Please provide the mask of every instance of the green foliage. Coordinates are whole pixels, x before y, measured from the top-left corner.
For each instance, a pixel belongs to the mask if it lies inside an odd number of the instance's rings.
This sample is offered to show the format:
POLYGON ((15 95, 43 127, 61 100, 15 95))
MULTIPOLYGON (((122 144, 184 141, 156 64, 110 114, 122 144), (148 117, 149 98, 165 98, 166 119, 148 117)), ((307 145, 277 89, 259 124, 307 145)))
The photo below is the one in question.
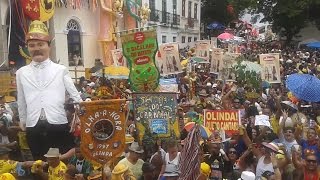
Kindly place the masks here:
POLYGON ((247 88, 259 90, 260 89, 261 79, 260 74, 254 71, 248 71, 246 65, 242 64, 242 62, 246 60, 244 57, 245 56, 240 56, 236 59, 237 63, 237 64, 232 67, 232 72, 235 73, 236 77, 237 84, 242 87, 247 88))
POLYGON ((251 0, 228 0, 234 6, 235 10, 239 14, 243 14, 244 11, 254 14, 262 13, 264 15, 264 19, 261 21, 269 21, 272 25, 273 31, 277 33, 286 38, 288 43, 292 40, 293 37, 299 33, 301 29, 305 26, 307 22, 315 22, 319 29, 320 27, 320 0, 261 0, 257 1, 251 0))
POLYGON ((215 21, 216 21, 222 24, 226 25, 230 24, 228 23, 233 20, 233 18, 229 13, 228 15, 227 8, 228 2, 225 0, 202 0, 201 9, 201 22, 203 22, 205 26, 205 27, 211 23, 215 21))

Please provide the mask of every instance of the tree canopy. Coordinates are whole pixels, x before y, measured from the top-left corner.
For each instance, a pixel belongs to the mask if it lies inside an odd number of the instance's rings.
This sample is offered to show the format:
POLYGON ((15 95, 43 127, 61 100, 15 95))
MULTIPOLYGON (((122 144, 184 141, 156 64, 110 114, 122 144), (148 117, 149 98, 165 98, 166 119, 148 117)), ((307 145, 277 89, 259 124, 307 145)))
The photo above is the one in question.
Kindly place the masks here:
MULTIPOLYGON (((267 21, 271 23, 273 31, 277 33, 281 36, 286 38, 287 42, 290 42, 295 35, 297 35, 304 26, 309 22, 316 24, 319 29, 320 27, 320 0, 227 0, 229 1, 221 0, 204 0, 202 4, 202 20, 206 25, 215 20, 226 25, 233 20, 237 19, 242 16, 246 12, 253 14, 257 14, 262 13, 265 17, 260 21, 267 21), (232 6, 233 10, 233 14, 227 11, 227 6, 232 6)), ((255 17, 254 21, 259 18, 255 17)))

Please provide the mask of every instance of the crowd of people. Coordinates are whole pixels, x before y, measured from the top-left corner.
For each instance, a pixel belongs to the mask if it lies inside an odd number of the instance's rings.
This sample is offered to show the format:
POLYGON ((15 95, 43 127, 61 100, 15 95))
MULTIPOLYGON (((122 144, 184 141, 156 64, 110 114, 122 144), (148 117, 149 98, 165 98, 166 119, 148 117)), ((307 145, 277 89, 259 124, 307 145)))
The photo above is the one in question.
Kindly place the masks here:
MULTIPOLYGON (((30 54, 33 60, 30 64, 18 70, 16 74, 17 80, 17 103, 5 103, 4 96, 0 96, 1 109, 0 114, 0 179, 28 179, 70 180, 74 179, 137 180, 178 180, 182 176, 181 167, 187 163, 181 156, 188 143, 188 130, 182 129, 179 139, 169 138, 155 140, 152 156, 148 156, 145 148, 138 138, 137 131, 134 125, 134 116, 130 116, 127 122, 126 149, 118 160, 102 165, 93 163, 84 158, 79 147, 79 129, 70 130, 73 114, 79 110, 79 102, 105 99, 130 98, 131 91, 129 83, 125 80, 114 81, 104 78, 94 77, 87 79, 82 78, 78 84, 74 84, 65 67, 54 63, 49 59, 50 45, 50 38, 45 25, 38 21, 31 23, 29 32, 26 38, 30 54), (31 152, 31 157, 27 156, 25 150, 31 152)), ((191 72, 185 71, 177 77, 179 93, 176 117, 186 123, 191 120, 190 114, 201 120, 205 109, 216 110, 225 110, 236 109, 242 112, 239 130, 226 139, 222 131, 214 131, 209 138, 203 138, 199 140, 200 148, 197 156, 200 163, 198 168, 194 168, 197 173, 196 180, 220 180, 225 179, 236 180, 240 179, 247 180, 316 180, 320 179, 320 104, 308 102, 295 98, 286 87, 286 80, 290 74, 299 73, 320 77, 320 54, 317 50, 305 49, 256 47, 255 49, 242 48, 242 56, 251 61, 258 61, 258 55, 262 53, 280 53, 280 58, 281 83, 271 84, 262 81, 260 87, 253 87, 249 84, 240 84, 235 81, 228 81, 220 79, 203 65, 199 65, 191 72), (257 115, 264 115, 268 117, 269 124, 256 126, 255 122, 257 115)), ((185 54, 193 57, 193 52, 189 51, 185 54)), ((128 110, 128 114, 133 113, 128 110)))

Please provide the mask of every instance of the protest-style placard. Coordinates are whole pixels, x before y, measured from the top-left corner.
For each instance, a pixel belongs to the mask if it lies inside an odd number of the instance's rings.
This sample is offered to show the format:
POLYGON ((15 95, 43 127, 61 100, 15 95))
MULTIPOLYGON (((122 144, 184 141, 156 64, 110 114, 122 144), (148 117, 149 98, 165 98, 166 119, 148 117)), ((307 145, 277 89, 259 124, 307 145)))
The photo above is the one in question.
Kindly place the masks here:
POLYGON ((81 123, 81 143, 80 147, 81 151, 85 158, 96 163, 104 164, 115 159, 120 156, 125 149, 125 131, 126 127, 124 106, 126 101, 119 99, 111 99, 113 100, 94 101, 81 103, 81 110, 83 114, 79 116, 81 123))
POLYGON ((122 49, 113 49, 115 50, 111 50, 113 62, 113 66, 122 66, 127 67, 127 61, 124 55, 123 54, 122 49))
POLYGON ((231 79, 235 80, 235 74, 233 74, 231 70, 232 70, 232 66, 236 63, 236 58, 240 56, 242 54, 238 53, 227 53, 229 52, 225 53, 224 54, 222 58, 222 63, 219 64, 219 79, 224 79, 222 80, 231 79))
POLYGON ((223 54, 224 54, 224 50, 220 48, 213 48, 211 52, 211 57, 210 68, 210 72, 213 73, 219 73, 219 67, 222 62, 223 54))
POLYGON ((172 136, 171 131, 171 127, 178 137, 179 133, 179 126, 176 120, 176 109, 177 103, 176 99, 177 93, 167 93, 161 92, 163 93, 134 93, 133 96, 134 102, 133 100, 134 106, 134 115, 139 133, 140 140, 144 139, 144 136, 150 134, 154 134, 158 137, 168 137, 172 136))
POLYGON ((181 73, 182 71, 182 69, 180 61, 179 48, 178 43, 166 43, 160 45, 159 49, 161 57, 159 58, 157 58, 157 63, 160 74, 165 75, 170 74, 174 74, 181 73))
POLYGON ((255 118, 255 126, 264 126, 271 127, 270 120, 269 122, 270 117, 267 115, 256 115, 255 118))
POLYGON ((217 37, 211 37, 211 47, 214 48, 218 48, 217 41, 218 40, 217 37))
POLYGON ((214 131, 218 131, 223 130, 227 133, 225 134, 231 135, 231 134, 239 131, 240 117, 240 115, 239 110, 211 110, 205 109, 204 112, 204 124, 209 130, 214 131))
POLYGON ((209 62, 209 58, 210 56, 209 51, 211 46, 210 41, 211 40, 199 40, 195 42, 195 49, 196 57, 199 57, 204 59, 208 62, 209 62))
POLYGON ((261 79, 270 83, 281 83, 280 68, 280 60, 279 62, 280 55, 275 53, 271 53, 273 54, 261 54, 259 55, 260 61, 260 63, 262 67, 261 75, 261 79))

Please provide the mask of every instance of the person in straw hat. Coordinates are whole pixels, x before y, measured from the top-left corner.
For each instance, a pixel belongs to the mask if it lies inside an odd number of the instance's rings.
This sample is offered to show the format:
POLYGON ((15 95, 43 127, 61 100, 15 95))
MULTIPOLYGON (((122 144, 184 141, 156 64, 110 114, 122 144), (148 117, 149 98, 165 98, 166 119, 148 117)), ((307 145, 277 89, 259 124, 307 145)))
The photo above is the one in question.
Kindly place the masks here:
POLYGON ((59 180, 64 180, 64 177, 67 170, 67 166, 61 161, 60 162, 60 157, 61 155, 58 148, 50 148, 46 154, 44 155, 46 158, 47 162, 49 166, 48 170, 48 174, 44 172, 42 167, 43 167, 45 163, 40 164, 42 165, 34 169, 34 173, 39 175, 42 178, 40 179, 59 180))
POLYGON ((129 147, 129 153, 128 157, 125 158, 120 161, 119 160, 118 166, 119 164, 123 164, 127 166, 128 166, 129 170, 133 173, 134 177, 137 179, 141 178, 142 174, 142 168, 144 161, 141 159, 140 158, 144 151, 140 145, 139 146, 138 142, 133 142, 129 147))
POLYGON ((112 172, 112 176, 111 180, 136 180, 136 179, 132 173, 129 168, 126 164, 117 164, 114 168, 112 172))
POLYGON ((32 63, 21 68, 16 72, 18 108, 20 119, 20 126, 23 131, 26 131, 26 138, 34 159, 42 159, 44 154, 47 152, 50 147, 55 147, 60 149, 61 153, 65 153, 74 147, 73 139, 69 131, 68 121, 65 113, 64 104, 66 101, 66 90, 75 103, 81 102, 81 98, 69 74, 68 69, 64 66, 53 62, 49 57, 51 46, 51 38, 45 24, 41 21, 35 20, 29 25, 29 31, 26 36, 26 42, 28 50, 32 58, 32 63))

